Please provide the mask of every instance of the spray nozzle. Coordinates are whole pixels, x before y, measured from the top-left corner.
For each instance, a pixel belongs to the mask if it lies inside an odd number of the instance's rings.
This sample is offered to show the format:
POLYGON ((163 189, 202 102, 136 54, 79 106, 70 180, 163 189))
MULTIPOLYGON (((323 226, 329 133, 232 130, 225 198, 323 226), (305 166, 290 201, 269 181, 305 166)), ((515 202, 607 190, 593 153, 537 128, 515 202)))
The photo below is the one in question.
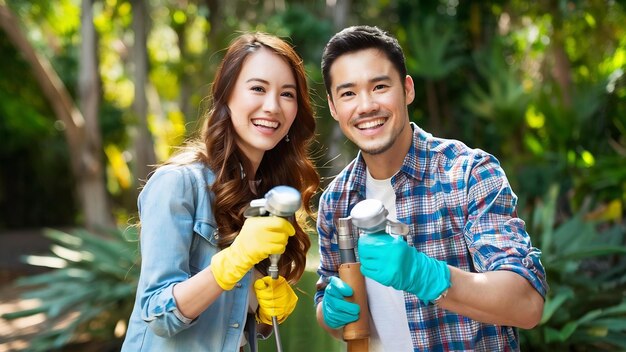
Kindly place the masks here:
POLYGON ((245 218, 246 217, 271 215, 283 217, 289 217, 294 215, 301 205, 301 195, 297 189, 287 186, 276 186, 265 194, 264 198, 255 199, 251 201, 249 206, 244 213, 245 218))
POLYGON ((361 233, 371 234, 381 232, 383 231, 389 234, 404 236, 408 235, 409 229, 407 225, 387 218, 389 213, 381 201, 374 199, 368 199, 358 202, 351 211, 350 215, 353 225, 359 229, 361 233))

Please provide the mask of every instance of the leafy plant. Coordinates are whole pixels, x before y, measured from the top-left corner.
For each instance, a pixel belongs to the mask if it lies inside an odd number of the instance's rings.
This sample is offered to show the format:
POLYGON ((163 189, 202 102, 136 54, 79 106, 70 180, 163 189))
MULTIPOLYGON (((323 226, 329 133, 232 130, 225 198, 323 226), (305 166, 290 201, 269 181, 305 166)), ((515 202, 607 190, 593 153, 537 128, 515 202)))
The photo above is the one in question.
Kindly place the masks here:
POLYGON ((412 73, 418 76, 431 80, 439 80, 443 79, 462 65, 466 59, 460 53, 462 48, 459 41, 458 31, 452 24, 438 25, 436 16, 429 16, 420 24, 412 22, 407 32, 407 69, 412 73))
POLYGON ((501 154, 507 155, 506 159, 510 163, 524 157, 522 143, 526 129, 524 118, 534 93, 530 86, 525 86, 522 80, 522 73, 517 65, 507 63, 506 53, 506 47, 500 40, 495 40, 490 46, 473 53, 474 65, 478 75, 478 79, 468 82, 467 89, 462 101, 462 106, 473 116, 478 118, 473 123, 472 129, 474 137, 469 137, 483 140, 486 150, 499 150, 501 154))
POLYGON ((626 232, 622 223, 612 224, 593 222, 585 219, 582 213, 577 214, 555 227, 557 187, 553 187, 546 198, 546 203, 535 208, 533 221, 536 233, 540 233, 538 246, 543 252, 542 261, 546 269, 550 290, 547 296, 541 323, 533 330, 521 330, 522 347, 529 351, 575 351, 626 350, 626 298, 623 294, 626 290, 626 248, 623 244, 626 232))
POLYGON ((72 234, 54 230, 45 231, 45 235, 53 240, 51 248, 53 256, 26 256, 26 261, 33 265, 57 267, 56 269, 37 275, 19 279, 16 283, 17 287, 27 288, 22 298, 40 300, 39 305, 35 308, 4 314, 3 319, 15 319, 44 313, 46 317, 44 331, 38 334, 30 343, 29 350, 36 351, 47 351, 57 349, 76 341, 78 337, 84 334, 95 340, 111 341, 116 337, 114 331, 118 323, 125 323, 130 315, 139 273, 137 241, 128 241, 129 235, 136 239, 136 232, 132 229, 125 231, 113 231, 106 237, 93 234, 83 230, 75 230, 72 234))

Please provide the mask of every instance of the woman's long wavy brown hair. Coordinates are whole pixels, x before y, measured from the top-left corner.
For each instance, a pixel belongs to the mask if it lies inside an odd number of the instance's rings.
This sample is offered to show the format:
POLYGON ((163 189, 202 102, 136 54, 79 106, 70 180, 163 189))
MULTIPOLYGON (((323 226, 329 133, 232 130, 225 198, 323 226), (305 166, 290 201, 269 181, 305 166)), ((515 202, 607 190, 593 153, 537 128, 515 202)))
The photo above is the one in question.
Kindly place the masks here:
MULTIPOLYGON (((243 214, 252 199, 263 197, 268 190, 279 185, 288 185, 300 191, 303 202, 303 209, 309 217, 314 217, 310 202, 312 197, 319 187, 319 176, 309 156, 309 147, 315 132, 315 118, 309 95, 307 82, 302 60, 292 47, 285 41, 275 36, 263 33, 249 33, 241 35, 231 43, 216 73, 211 89, 211 109, 206 113, 200 141, 196 141, 195 160, 199 160, 206 164, 217 176, 211 188, 214 195, 212 206, 218 227, 220 249, 229 246, 237 236, 244 222, 243 214), (268 49, 285 60, 291 68, 296 81, 298 111, 288 134, 290 141, 281 140, 272 150, 266 151, 255 175, 250 175, 250 161, 236 145, 236 133, 232 124, 230 110, 227 104, 239 74, 248 56, 262 48, 268 49), (254 182, 256 191, 251 186, 254 182)), ((286 250, 282 255, 279 264, 280 274, 293 283, 299 280, 305 268, 307 252, 312 244, 304 228, 306 221, 293 221, 297 233, 289 239, 286 250)), ((266 275, 269 263, 267 259, 257 265, 257 269, 266 275)))

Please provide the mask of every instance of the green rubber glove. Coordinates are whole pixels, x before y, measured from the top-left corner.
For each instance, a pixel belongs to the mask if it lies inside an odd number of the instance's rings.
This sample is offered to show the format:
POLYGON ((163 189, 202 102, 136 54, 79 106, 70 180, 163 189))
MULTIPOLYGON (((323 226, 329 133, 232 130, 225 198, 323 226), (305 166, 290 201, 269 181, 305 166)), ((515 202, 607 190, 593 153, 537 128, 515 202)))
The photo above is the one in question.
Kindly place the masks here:
POLYGON ((361 235, 358 241, 358 249, 361 265, 362 274, 386 286, 390 286, 398 290, 406 291, 414 294, 420 299, 427 302, 433 301, 441 295, 444 291, 450 287, 450 273, 447 263, 430 257, 410 246, 400 237, 395 238, 385 233, 379 234, 361 235))
POLYGON ((274 280, 269 275, 254 282, 254 287, 259 306, 256 316, 258 321, 272 326, 272 317, 275 316, 279 324, 285 321, 295 308, 298 300, 297 296, 284 277, 280 276, 274 280))
POLYGON ((266 258, 271 254, 280 254, 284 253, 289 237, 295 234, 295 230, 291 223, 284 218, 272 216, 266 217, 252 217, 246 219, 243 226, 233 243, 228 247, 215 254, 212 258, 210 268, 219 286, 225 290, 231 290, 234 286, 253 266, 266 258))

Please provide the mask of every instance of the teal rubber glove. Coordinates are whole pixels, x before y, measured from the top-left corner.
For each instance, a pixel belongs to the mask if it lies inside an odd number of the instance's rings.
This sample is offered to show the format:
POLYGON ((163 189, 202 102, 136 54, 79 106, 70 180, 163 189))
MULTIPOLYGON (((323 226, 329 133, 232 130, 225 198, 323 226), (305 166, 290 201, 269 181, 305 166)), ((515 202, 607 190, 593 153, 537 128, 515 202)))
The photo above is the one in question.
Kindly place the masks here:
POLYGON ((390 286, 396 289, 412 293, 423 301, 430 302, 439 297, 444 291, 450 287, 450 273, 447 263, 430 257, 410 246, 400 237, 395 238, 385 233, 359 236, 358 249, 361 265, 362 274, 386 286, 390 286))
POLYGON ((323 318, 327 326, 334 329, 340 328, 347 324, 358 320, 360 309, 358 304, 346 301, 345 298, 353 295, 353 291, 351 287, 344 282, 340 278, 332 276, 325 290, 325 293, 322 302, 323 318))

